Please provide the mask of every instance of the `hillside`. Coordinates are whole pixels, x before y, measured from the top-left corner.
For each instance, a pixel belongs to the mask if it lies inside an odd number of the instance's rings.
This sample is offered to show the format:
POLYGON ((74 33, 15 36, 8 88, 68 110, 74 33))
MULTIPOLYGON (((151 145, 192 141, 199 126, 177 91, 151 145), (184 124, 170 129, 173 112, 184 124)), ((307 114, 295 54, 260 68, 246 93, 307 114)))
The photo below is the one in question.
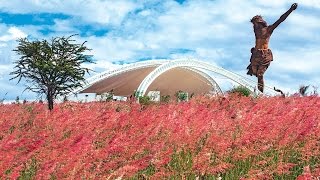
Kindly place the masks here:
POLYGON ((320 175, 320 97, 294 97, 282 98, 278 97, 258 98, 232 96, 214 98, 198 97, 188 102, 143 106, 135 103, 125 102, 65 103, 56 105, 52 112, 46 111, 46 105, 40 103, 0 105, 0 179, 15 179, 19 177, 23 179, 114 179, 119 177, 137 179, 156 179, 168 177, 180 179, 189 178, 193 179, 197 178, 248 179, 306 179, 320 175))

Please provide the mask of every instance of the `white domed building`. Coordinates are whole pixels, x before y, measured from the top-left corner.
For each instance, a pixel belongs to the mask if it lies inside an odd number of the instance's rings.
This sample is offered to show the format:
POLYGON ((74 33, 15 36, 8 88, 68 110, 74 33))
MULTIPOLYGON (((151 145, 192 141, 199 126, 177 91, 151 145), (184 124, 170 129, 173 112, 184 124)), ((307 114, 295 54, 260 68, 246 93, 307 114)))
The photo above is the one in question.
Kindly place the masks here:
POLYGON ((120 68, 115 70, 100 73, 88 79, 86 84, 81 88, 74 91, 77 93, 92 93, 96 95, 104 94, 112 91, 115 96, 128 97, 132 96, 134 92, 138 92, 140 96, 146 95, 150 92, 160 92, 161 96, 167 95, 174 96, 177 91, 181 91, 196 95, 203 94, 221 94, 223 93, 219 85, 211 75, 209 72, 212 72, 221 75, 237 84, 244 86, 251 90, 252 92, 256 92, 256 82, 253 81, 230 71, 203 61, 191 59, 178 59, 176 60, 153 60, 145 61, 124 65, 120 68))

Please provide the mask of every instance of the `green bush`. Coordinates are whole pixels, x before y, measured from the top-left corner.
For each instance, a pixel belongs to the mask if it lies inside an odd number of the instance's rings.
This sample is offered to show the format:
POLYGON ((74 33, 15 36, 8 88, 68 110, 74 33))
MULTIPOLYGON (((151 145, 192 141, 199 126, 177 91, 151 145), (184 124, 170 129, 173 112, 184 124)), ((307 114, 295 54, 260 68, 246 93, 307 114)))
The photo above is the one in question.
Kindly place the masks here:
POLYGON ((240 95, 247 96, 247 97, 250 96, 251 92, 247 87, 242 86, 239 86, 235 87, 232 89, 228 91, 227 92, 231 94, 235 93, 240 95))
POLYGON ((184 92, 180 90, 176 92, 175 95, 177 97, 177 101, 179 102, 184 101, 188 101, 188 93, 186 92, 184 92))
POLYGON ((149 96, 140 96, 139 99, 139 103, 142 105, 148 105, 152 102, 151 101, 149 96))
POLYGON ((134 90, 136 91, 133 92, 133 96, 137 98, 141 96, 142 96, 142 92, 134 90))
POLYGON ((170 101, 170 97, 171 99, 170 95, 163 95, 162 97, 161 95, 160 102, 169 103, 170 101))

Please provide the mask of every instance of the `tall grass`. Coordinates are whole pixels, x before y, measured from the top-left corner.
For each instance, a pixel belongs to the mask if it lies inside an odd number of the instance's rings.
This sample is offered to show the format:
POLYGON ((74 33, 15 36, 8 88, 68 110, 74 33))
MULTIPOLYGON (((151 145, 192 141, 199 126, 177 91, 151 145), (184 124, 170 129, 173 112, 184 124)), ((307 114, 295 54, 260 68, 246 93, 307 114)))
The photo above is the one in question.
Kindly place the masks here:
POLYGON ((67 102, 59 105, 50 113, 43 104, 18 104, 6 105, 0 104, 0 179, 140 179, 308 179, 320 176, 320 97, 296 97, 282 98, 278 97, 264 98, 254 98, 235 95, 226 97, 197 97, 188 102, 177 103, 173 101, 165 104, 140 105, 132 102, 115 102, 77 103, 67 102))

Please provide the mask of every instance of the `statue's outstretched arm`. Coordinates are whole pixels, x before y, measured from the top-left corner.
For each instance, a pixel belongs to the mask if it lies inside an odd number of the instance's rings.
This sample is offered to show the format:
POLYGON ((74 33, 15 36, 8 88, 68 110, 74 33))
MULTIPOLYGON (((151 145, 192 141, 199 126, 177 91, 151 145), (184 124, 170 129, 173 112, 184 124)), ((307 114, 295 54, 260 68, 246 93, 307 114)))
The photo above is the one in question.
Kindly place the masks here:
POLYGON ((298 4, 296 3, 295 3, 291 5, 290 9, 286 12, 273 24, 269 26, 268 25, 268 30, 271 34, 272 33, 274 29, 278 27, 279 25, 280 24, 288 17, 291 12, 292 12, 297 8, 298 4))

